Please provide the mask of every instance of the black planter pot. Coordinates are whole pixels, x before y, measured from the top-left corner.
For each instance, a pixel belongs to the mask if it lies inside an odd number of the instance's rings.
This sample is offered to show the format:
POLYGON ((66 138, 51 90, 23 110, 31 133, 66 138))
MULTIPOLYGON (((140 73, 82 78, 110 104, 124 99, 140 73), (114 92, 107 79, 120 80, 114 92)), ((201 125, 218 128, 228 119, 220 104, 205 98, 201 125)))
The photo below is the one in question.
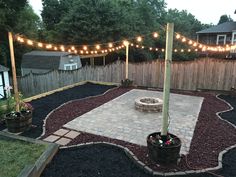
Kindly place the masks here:
POLYGON ((148 154, 151 159, 155 162, 159 164, 177 164, 177 161, 180 156, 181 140, 176 136, 172 134, 168 134, 174 139, 174 143, 173 145, 165 146, 160 146, 160 145, 153 142, 150 137, 154 137, 161 134, 160 132, 156 132, 151 134, 147 136, 147 142, 148 154))
POLYGON ((8 129, 9 132, 16 133, 23 132, 27 130, 31 127, 32 123, 32 111, 22 111, 20 112, 15 112, 14 114, 10 113, 5 115, 5 119, 6 125, 8 129))

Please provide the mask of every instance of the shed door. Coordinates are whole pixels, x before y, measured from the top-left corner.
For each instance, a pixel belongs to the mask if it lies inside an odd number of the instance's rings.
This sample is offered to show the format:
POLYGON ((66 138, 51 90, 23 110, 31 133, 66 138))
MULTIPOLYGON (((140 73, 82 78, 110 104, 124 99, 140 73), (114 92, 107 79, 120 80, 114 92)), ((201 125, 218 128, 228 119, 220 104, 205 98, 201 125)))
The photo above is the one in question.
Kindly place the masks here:
POLYGON ((5 98, 4 85, 4 81, 3 72, 0 72, 0 99, 5 98))

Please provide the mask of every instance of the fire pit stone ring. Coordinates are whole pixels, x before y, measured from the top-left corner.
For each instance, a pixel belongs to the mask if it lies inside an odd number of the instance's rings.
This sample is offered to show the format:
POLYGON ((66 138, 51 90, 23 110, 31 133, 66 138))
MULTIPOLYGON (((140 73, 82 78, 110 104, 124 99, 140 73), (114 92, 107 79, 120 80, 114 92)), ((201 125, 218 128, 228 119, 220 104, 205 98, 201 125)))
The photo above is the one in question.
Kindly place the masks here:
POLYGON ((162 112, 163 101, 161 99, 153 97, 143 97, 135 99, 135 109, 140 111, 143 112, 162 112))

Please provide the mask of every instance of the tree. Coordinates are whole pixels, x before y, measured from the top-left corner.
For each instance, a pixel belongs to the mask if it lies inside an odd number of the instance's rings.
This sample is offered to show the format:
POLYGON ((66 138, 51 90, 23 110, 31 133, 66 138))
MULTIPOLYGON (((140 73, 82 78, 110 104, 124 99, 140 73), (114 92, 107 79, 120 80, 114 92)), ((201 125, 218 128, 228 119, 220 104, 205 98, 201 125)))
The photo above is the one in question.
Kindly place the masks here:
POLYGON ((225 14, 226 15, 222 15, 219 20, 218 25, 226 22, 233 22, 233 19, 229 16, 225 14))
MULTIPOLYGON (((18 3, 13 2, 13 0, 1 0, 0 3, 0 63, 6 65, 4 66, 9 66, 10 62, 9 57, 10 59, 9 52, 8 37, 7 32, 9 31, 26 35, 27 36, 37 38, 38 30, 38 24, 40 20, 38 16, 34 13, 32 9, 28 4, 29 3, 25 0, 20 0, 16 2, 18 3)), ((25 47, 15 43, 14 48, 15 46, 15 50, 16 66, 19 68, 21 60, 22 54, 28 50, 30 50, 25 47)))

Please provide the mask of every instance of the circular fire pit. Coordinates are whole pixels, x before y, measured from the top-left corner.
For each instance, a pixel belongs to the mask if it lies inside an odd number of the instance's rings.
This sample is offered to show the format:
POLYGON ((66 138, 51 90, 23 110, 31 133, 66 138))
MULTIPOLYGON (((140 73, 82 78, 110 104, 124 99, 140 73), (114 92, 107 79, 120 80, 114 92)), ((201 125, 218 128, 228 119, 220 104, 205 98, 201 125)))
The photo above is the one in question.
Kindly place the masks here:
POLYGON ((135 108, 140 111, 145 112, 160 112, 162 111, 163 101, 161 99, 152 97, 140 97, 142 98, 137 98, 135 101, 135 108))

